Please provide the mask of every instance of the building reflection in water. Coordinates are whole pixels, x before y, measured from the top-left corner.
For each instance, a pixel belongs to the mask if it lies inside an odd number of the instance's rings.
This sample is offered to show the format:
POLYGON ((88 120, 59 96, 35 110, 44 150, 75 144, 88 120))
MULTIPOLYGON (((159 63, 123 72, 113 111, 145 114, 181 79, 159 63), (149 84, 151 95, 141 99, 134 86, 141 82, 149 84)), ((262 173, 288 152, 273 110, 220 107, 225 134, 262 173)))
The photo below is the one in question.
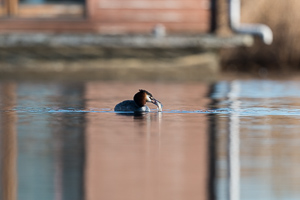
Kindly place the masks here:
POLYGON ((225 99, 228 104, 228 108, 233 111, 225 115, 215 114, 211 114, 210 137, 211 146, 210 151, 211 165, 210 163, 211 171, 211 176, 209 180, 210 199, 215 199, 240 200, 240 115, 239 117, 240 103, 239 97, 240 89, 240 85, 234 81, 227 85, 229 86, 222 88, 222 95, 220 91, 216 91, 216 87, 222 87, 218 84, 214 85, 211 92, 212 100, 211 109, 216 109, 220 108, 219 101, 225 99), (214 95, 219 95, 219 98, 215 98, 214 95))
POLYGON ((230 85, 230 89, 227 95, 232 111, 229 115, 228 142, 227 151, 228 153, 227 158, 228 168, 227 166, 228 184, 228 200, 240 200, 240 134, 240 130, 239 111, 241 102, 239 101, 240 86, 237 81, 233 81, 230 85))
POLYGON ((43 109, 53 105, 60 107, 68 105, 75 109, 84 107, 84 103, 82 99, 83 91, 83 85, 72 85, 48 84, 44 85, 36 84, 23 84, 17 85, 8 83, 1 85, 1 120, 2 124, 1 129, 1 146, 2 192, 2 200, 19 199, 25 200, 38 199, 55 199, 59 200, 68 199, 84 199, 84 194, 83 187, 84 173, 84 113, 78 113, 70 117, 68 112, 65 112, 52 114, 43 109), (23 108, 27 110, 22 112, 23 108))
MULTIPOLYGON (((109 113, 88 113, 87 118, 88 124, 86 132, 86 150, 87 154, 86 163, 86 199, 92 200, 101 199, 142 199, 146 200, 159 199, 194 199, 201 200, 208 199, 207 184, 209 167, 208 162, 208 118, 206 114, 170 113, 150 113, 140 116, 113 115, 109 113)), ((169 110, 177 109, 181 106, 194 105, 198 108, 207 106, 208 101, 202 99, 207 95, 208 88, 205 84, 201 85, 175 85, 169 84, 163 86, 144 83, 141 88, 146 88, 150 91, 155 91, 155 96, 162 102, 173 102, 166 103, 164 109, 169 110), (186 91, 196 91, 188 93, 186 91)), ((132 91, 136 91, 136 86, 130 83, 125 86, 121 85, 104 84, 87 84, 86 98, 91 99, 86 107, 96 108, 107 107, 113 108, 116 101, 130 98, 132 91), (116 99, 109 99, 110 95, 116 99), (116 94, 120 96, 115 98, 116 94)))
MULTIPOLYGON (((1 98, 0 107, 6 112, 1 112, 1 158, 2 186, 1 195, 4 200, 16 199, 29 200, 36 199, 75 200, 118 199, 129 200, 140 199, 146 200, 159 199, 179 199, 200 200, 215 199, 216 160, 215 125, 217 124, 215 115, 179 113, 149 113, 145 115, 131 116, 118 115, 110 112, 87 112, 96 108, 113 108, 117 100, 129 98, 126 94, 130 94, 137 89, 135 84, 99 83, 74 84, 46 83, 1 84, 1 98), (50 112, 55 108, 56 112, 50 112)), ((174 103, 165 105, 164 110, 189 109, 207 109, 210 99, 206 98, 209 91, 209 86, 205 84, 178 84, 175 88, 173 84, 167 84, 162 87, 158 84, 143 83, 143 87, 155 92, 160 101, 174 103)))
POLYGON ((1 179, 2 179, 0 183, 1 187, 1 199, 10 200, 17 200, 17 194, 16 196, 17 190, 17 159, 18 155, 17 154, 18 149, 17 146, 17 137, 16 124, 17 116, 15 111, 13 111, 16 101, 16 93, 15 95, 16 84, 8 82, 0 85, 0 96, 1 110, 8 110, 5 112, 1 112, 0 117, 1 122, 0 129, 0 159, 1 179))

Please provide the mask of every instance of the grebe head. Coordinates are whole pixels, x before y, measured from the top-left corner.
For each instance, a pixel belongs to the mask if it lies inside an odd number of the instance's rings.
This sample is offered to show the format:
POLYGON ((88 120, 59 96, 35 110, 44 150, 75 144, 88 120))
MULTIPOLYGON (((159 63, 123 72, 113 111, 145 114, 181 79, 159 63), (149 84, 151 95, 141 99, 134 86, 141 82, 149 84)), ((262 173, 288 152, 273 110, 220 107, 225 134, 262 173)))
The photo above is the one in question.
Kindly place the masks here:
POLYGON ((140 107, 146 106, 144 105, 148 102, 150 102, 154 104, 158 107, 158 111, 162 111, 162 106, 160 102, 153 97, 151 93, 145 90, 141 89, 140 89, 138 93, 135 94, 133 100, 134 98, 135 103, 140 107))

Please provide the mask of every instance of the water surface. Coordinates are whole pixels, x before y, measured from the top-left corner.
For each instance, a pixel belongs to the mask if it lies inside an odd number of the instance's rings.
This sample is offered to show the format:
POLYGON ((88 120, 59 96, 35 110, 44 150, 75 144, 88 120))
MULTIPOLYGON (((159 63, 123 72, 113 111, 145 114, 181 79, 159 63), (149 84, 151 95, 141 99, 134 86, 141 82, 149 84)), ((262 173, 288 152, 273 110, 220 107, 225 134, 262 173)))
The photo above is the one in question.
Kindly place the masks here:
POLYGON ((120 199, 124 200, 147 199, 177 200, 186 199, 227 200, 248 199, 300 199, 300 173, 298 173, 300 140, 298 136, 300 109, 300 81, 250 80, 235 80, 233 81, 221 81, 211 85, 203 83, 157 83, 83 82, 32 82, 28 81, 16 82, 0 82, 0 138, 1 200, 17 199, 21 200, 44 199, 67 200, 120 199), (142 115, 124 115, 113 112, 113 107, 122 100, 131 99, 138 89, 147 89, 164 105, 162 113, 157 113, 154 105, 148 105, 153 111, 142 115))

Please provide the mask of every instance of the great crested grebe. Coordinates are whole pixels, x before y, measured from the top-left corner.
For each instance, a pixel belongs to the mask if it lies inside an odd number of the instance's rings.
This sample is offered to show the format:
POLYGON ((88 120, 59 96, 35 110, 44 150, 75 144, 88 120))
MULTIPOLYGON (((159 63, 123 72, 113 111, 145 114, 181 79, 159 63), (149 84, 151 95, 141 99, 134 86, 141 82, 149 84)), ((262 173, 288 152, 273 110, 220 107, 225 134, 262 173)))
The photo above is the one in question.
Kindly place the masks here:
POLYGON ((141 89, 134 95, 133 100, 126 100, 117 104, 114 109, 114 111, 131 112, 149 112, 150 110, 148 106, 146 106, 146 102, 150 102, 156 105, 159 113, 160 112, 162 111, 162 104, 152 96, 152 94, 145 90, 141 89))

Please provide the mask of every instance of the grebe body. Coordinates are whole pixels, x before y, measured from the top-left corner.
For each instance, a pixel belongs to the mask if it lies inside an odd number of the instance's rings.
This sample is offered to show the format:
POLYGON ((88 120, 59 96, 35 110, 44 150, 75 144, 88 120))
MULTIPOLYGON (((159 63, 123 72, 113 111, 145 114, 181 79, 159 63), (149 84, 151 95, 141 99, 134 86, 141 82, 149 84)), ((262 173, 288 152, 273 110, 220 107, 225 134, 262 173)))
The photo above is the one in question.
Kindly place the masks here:
POLYGON ((152 94, 145 90, 140 89, 139 92, 134 95, 133 100, 126 100, 119 103, 115 106, 114 111, 123 112, 150 112, 150 108, 147 106, 146 105, 147 102, 150 102, 156 105, 160 113, 162 110, 162 104, 152 96, 152 94))
POLYGON ((133 101, 135 100, 126 100, 122 102, 121 102, 115 106, 114 110, 117 111, 131 112, 130 111, 136 112, 148 112, 150 111, 149 107, 145 105, 145 106, 140 107, 133 101))

